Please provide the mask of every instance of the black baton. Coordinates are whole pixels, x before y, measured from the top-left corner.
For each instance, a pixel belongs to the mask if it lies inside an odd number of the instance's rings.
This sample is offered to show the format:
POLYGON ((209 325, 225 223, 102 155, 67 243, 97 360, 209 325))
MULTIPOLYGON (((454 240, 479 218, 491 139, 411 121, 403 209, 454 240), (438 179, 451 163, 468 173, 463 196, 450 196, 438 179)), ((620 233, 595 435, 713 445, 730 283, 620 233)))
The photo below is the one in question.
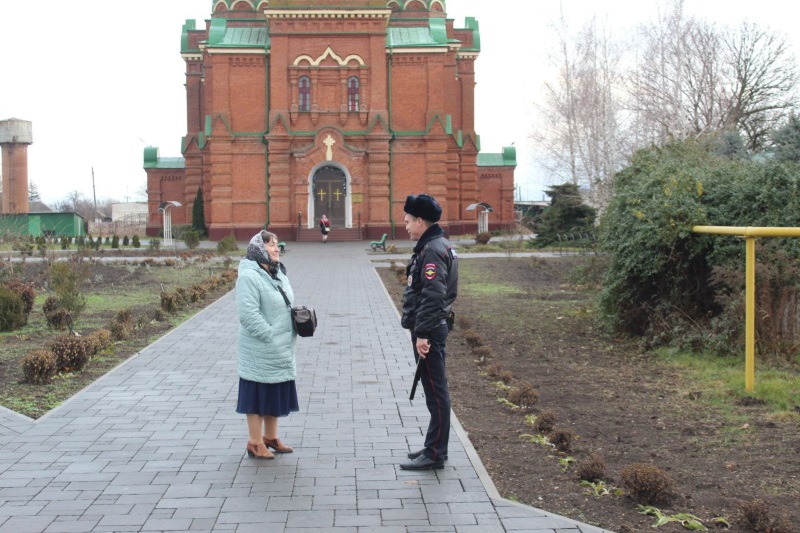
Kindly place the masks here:
POLYGON ((410 401, 413 401, 418 383, 421 377, 422 368, 421 363, 423 359, 422 357, 418 357, 415 374, 413 380, 409 398, 410 401))

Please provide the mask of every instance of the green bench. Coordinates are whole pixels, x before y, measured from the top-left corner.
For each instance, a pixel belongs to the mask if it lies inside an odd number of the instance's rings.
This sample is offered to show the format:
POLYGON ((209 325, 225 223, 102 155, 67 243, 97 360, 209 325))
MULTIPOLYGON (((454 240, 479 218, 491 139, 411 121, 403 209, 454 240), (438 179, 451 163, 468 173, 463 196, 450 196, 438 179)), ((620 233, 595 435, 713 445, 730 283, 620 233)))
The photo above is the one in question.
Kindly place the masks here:
POLYGON ((380 248, 384 251, 386 251, 386 243, 387 235, 385 232, 382 237, 379 241, 371 241, 370 245, 373 251, 377 251, 378 248, 380 248))

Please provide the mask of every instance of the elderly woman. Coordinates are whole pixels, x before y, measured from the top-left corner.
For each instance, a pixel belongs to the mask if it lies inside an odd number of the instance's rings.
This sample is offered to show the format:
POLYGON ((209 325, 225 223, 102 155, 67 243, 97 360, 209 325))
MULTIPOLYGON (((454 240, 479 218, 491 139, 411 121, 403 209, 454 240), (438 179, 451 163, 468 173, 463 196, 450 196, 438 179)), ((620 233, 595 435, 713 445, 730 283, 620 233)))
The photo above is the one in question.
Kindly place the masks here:
POLYGON ((262 230, 251 239, 246 252, 246 258, 240 262, 236 287, 237 311, 240 323, 238 342, 238 361, 239 387, 237 412, 246 415, 249 434, 247 452, 250 457, 261 459, 273 459, 275 453, 288 453, 294 450, 278 439, 278 418, 299 410, 295 381, 296 375, 295 344, 297 339, 292 325, 291 312, 282 293, 292 302, 293 292, 286 274, 286 267, 281 263, 277 235, 262 230))

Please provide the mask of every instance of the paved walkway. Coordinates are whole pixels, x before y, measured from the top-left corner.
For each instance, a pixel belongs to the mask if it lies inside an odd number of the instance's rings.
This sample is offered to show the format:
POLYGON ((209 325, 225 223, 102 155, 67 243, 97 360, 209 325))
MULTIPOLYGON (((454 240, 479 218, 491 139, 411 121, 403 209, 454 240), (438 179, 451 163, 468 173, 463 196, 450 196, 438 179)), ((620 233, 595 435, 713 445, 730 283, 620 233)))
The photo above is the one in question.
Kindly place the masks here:
POLYGON ((376 273, 363 243, 291 243, 285 259, 298 303, 316 307, 321 324, 314 338, 299 339, 298 383, 301 411, 281 420, 280 435, 296 451, 267 462, 249 459, 244 452, 247 436, 244 418, 234 412, 237 380, 235 364, 237 324, 234 293, 229 294, 36 422, 0 409, 0 532, 247 531, 275 533, 324 532, 477 532, 597 533, 599 529, 501 499, 456 419, 445 470, 408 473, 397 468, 409 450, 420 448, 428 418, 420 390, 412 406, 407 398, 413 373, 409 339, 376 273))

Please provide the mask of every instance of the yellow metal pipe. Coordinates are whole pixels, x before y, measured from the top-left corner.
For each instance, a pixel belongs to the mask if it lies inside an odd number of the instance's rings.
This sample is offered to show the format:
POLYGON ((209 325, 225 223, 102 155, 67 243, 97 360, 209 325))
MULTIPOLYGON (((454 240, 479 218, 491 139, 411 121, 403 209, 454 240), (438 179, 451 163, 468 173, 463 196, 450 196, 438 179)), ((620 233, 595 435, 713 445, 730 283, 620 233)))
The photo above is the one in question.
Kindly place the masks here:
POLYGON ((696 233, 727 235, 746 237, 800 237, 800 228, 770 227, 737 227, 715 226, 693 226, 692 231, 696 233))
POLYGON ((746 244, 746 346, 745 357, 746 355, 745 387, 747 392, 753 392, 755 387, 755 265, 755 237, 746 237, 746 244))
POLYGON ((745 352, 746 359, 745 378, 746 392, 753 392, 755 388, 755 237, 800 237, 800 228, 794 227, 789 228, 781 227, 739 227, 717 226, 694 226, 691 230, 695 233, 723 235, 745 237, 746 245, 746 341, 745 352))

